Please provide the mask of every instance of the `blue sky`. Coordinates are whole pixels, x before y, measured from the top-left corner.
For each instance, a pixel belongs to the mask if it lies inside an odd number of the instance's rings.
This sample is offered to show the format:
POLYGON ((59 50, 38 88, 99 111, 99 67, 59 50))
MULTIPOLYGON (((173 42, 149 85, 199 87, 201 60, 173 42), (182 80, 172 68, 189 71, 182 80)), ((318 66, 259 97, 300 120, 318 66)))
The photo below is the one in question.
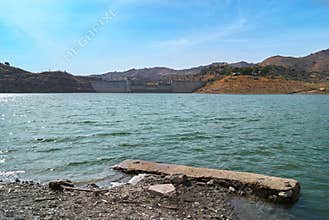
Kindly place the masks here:
POLYGON ((0 0, 0 62, 8 61, 13 65, 32 71, 38 72, 48 70, 65 70, 75 74, 81 74, 100 73, 109 71, 158 66, 164 66, 178 69, 185 68, 223 61, 232 62, 244 60, 250 62, 258 62, 269 56, 276 55, 283 55, 302 56, 323 49, 329 48, 329 0, 323 0, 141 0, 0 0))

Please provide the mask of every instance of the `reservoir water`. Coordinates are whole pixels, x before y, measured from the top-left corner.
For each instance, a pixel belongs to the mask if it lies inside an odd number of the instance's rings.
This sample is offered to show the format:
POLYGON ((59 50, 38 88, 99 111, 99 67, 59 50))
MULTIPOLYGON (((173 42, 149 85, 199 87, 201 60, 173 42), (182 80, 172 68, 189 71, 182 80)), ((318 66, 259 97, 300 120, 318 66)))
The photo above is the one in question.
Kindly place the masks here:
POLYGON ((65 178, 82 182, 95 181, 99 182, 120 180, 120 175, 111 170, 111 166, 125 159, 141 159, 154 161, 258 173, 296 179, 301 183, 302 191, 301 198, 293 208, 266 208, 275 216, 283 215, 288 218, 303 219, 329 219, 329 96, 323 95, 212 95, 190 94, 0 94, 0 179, 9 180, 17 177, 44 182, 58 178, 65 178))

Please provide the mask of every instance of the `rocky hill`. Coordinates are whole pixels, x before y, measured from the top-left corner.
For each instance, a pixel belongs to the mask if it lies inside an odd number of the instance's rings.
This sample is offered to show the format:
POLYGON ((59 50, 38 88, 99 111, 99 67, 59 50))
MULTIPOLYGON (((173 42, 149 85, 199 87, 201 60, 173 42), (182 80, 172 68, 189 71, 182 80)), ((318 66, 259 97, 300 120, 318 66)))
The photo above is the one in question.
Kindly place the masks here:
POLYGON ((244 62, 246 61, 240 61, 242 62, 232 63, 227 65, 234 68, 240 68, 251 67, 255 66, 255 64, 244 62))
POLYGON ((309 82, 292 80, 288 80, 282 77, 270 77, 243 75, 238 76, 225 76, 219 79, 209 83, 205 86, 197 91, 199 93, 207 93, 234 94, 284 94, 307 93, 315 93, 320 94, 325 93, 329 93, 329 83, 313 83, 309 82))
POLYGON ((6 64, 0 63, 0 74, 15 74, 13 75, 17 74, 20 74, 29 73, 28 71, 24 70, 14 67, 13 67, 8 64, 6 64))
POLYGON ((254 65, 242 62, 237 65, 222 66, 214 65, 208 66, 202 73, 204 79, 208 80, 208 83, 197 92, 204 93, 222 93, 257 94, 271 94, 304 93, 329 93, 329 49, 298 58, 294 57, 290 57, 276 56, 269 58, 258 64, 254 65))
POLYGON ((171 76, 180 75, 182 76, 193 75, 199 74, 204 67, 200 66, 195 68, 180 70, 176 70, 168 68, 162 67, 147 68, 141 69, 132 69, 127 71, 121 72, 111 72, 100 75, 93 75, 96 77, 103 78, 101 79, 108 80, 123 80, 127 79, 134 80, 148 80, 152 81, 161 80, 167 78, 171 76))
POLYGON ((109 72, 104 74, 98 75, 93 75, 94 77, 98 77, 104 80, 124 80, 128 79, 135 80, 145 80, 154 81, 168 79, 181 79, 179 80, 190 79, 194 76, 198 76, 200 74, 210 66, 219 66, 240 67, 238 68, 246 67, 250 67, 256 65, 242 61, 240 62, 230 64, 225 62, 214 63, 209 65, 196 67, 188 69, 177 70, 164 67, 158 67, 139 69, 132 69, 127 71, 121 72, 109 72))
POLYGON ((51 72, 33 73, 17 68, 2 64, 0 64, 0 93, 27 93, 50 92, 93 92, 94 90, 90 83, 88 78, 74 76, 68 73, 59 71, 55 72, 51 72))
POLYGON ((258 65, 262 66, 279 66, 299 71, 311 72, 324 73, 329 73, 329 49, 327 49, 307 56, 298 58, 294 57, 289 57, 277 56, 271 57, 265 60, 258 65))

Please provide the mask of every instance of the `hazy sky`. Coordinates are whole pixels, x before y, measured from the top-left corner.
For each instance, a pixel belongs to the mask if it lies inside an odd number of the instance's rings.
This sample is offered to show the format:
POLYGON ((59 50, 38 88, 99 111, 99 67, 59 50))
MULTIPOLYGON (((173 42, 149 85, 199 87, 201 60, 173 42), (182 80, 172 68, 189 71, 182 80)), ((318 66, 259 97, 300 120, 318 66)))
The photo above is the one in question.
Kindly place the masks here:
POLYGON ((285 55, 302 56, 318 50, 329 48, 329 0, 324 0, 0 0, 0 62, 8 61, 13 65, 32 71, 40 72, 46 70, 66 70, 75 74, 101 73, 109 71, 156 66, 163 66, 175 68, 184 68, 196 66, 222 61, 233 62, 243 60, 251 62, 258 62, 269 56, 280 54, 285 55))

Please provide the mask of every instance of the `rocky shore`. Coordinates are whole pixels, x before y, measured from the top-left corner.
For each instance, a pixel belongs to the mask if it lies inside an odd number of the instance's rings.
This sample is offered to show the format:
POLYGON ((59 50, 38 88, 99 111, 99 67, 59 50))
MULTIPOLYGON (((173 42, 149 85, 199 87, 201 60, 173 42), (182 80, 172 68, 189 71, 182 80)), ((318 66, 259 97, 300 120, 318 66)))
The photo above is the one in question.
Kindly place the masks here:
POLYGON ((42 184, 31 182, 22 182, 18 180, 14 183, 0 182, 0 219, 109 219, 236 219, 236 215, 233 207, 228 200, 230 197, 230 189, 219 186, 210 181, 207 183, 189 179, 183 175, 140 175, 133 178, 129 183, 110 188, 100 188, 94 184, 83 187, 76 187, 69 181, 57 181, 46 184, 42 184))

